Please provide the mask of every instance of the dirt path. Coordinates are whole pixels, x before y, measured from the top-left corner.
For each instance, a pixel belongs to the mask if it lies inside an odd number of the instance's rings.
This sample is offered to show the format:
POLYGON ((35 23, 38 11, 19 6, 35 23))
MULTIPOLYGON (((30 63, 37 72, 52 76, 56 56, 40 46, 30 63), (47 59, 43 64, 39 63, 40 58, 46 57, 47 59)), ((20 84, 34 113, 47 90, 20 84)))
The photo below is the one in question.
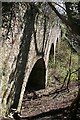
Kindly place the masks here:
POLYGON ((47 112, 53 110, 64 108, 70 106, 73 100, 76 96, 77 95, 78 87, 75 83, 71 83, 69 87, 69 91, 71 92, 69 92, 66 90, 63 91, 62 89, 61 93, 59 89, 61 86, 60 84, 49 86, 44 90, 42 90, 36 91, 36 95, 35 96, 34 92, 28 93, 24 95, 23 103, 22 104, 22 108, 21 115, 25 117, 35 116, 35 115, 47 112))

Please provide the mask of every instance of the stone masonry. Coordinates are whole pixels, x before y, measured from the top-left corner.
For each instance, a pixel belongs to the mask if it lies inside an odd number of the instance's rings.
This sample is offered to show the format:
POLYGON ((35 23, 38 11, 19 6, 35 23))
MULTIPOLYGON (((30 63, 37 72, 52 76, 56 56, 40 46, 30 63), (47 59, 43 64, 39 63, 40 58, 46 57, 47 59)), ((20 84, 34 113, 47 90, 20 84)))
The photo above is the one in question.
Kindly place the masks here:
MULTIPOLYGON (((23 9, 20 8, 20 11, 19 11, 24 20, 24 24, 22 25, 22 29, 19 30, 17 34, 16 30, 17 31, 19 26, 17 26, 18 22, 17 19, 13 31, 13 41, 15 41, 14 44, 9 43, 9 40, 7 40, 3 43, 1 43, 2 45, 1 54, 2 52, 2 67, 3 71, 2 82, 2 108, 1 112, 3 116, 7 116, 11 111, 12 108, 16 109, 19 113, 20 112, 22 103, 23 97, 26 87, 36 90, 45 88, 47 85, 48 67, 49 56, 52 43, 53 45, 54 43, 54 53, 55 51, 56 43, 60 38, 61 33, 59 25, 55 24, 54 20, 50 17, 48 18, 45 17, 44 14, 40 14, 35 7, 31 7, 24 9, 24 15, 21 14, 23 10, 23 9)), ((18 16, 17 17, 19 20, 18 16)))

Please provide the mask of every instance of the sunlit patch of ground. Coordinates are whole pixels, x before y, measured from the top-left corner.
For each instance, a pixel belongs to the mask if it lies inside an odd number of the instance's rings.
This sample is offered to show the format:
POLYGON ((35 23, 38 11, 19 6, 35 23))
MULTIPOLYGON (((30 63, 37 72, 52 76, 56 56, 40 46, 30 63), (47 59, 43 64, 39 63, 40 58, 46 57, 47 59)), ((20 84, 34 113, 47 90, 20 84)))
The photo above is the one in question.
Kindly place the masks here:
MULTIPOLYGON (((22 116, 31 117, 29 116, 34 116, 41 113, 51 111, 49 110, 54 110, 67 107, 70 106, 74 99, 77 95, 78 88, 77 83, 71 83, 69 86, 69 91, 63 89, 63 91, 62 89, 60 93, 60 90, 61 84, 58 85, 57 83, 56 88, 54 84, 50 87, 50 86, 45 89, 37 91, 36 92, 36 96, 33 92, 25 94, 24 97, 22 105, 22 110, 21 112, 22 116)), ((42 120, 41 118, 40 120, 42 120)))

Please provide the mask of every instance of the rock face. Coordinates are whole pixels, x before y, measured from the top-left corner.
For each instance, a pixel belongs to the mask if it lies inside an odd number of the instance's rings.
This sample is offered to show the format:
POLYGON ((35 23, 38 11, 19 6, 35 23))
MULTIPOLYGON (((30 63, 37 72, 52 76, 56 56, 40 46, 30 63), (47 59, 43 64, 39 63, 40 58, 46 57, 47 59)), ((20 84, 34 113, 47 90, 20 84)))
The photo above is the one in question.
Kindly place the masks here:
MULTIPOLYGON (((32 89, 36 90, 45 88, 47 84, 48 65, 49 55, 52 43, 54 44, 54 51, 55 49, 56 42, 60 37, 60 30, 59 26, 55 25, 53 20, 50 18, 45 17, 44 14, 40 14, 37 9, 37 8, 31 5, 32 6, 27 7, 21 6, 21 2, 20 4, 19 2, 18 7, 14 6, 15 10, 15 11, 19 11, 16 13, 16 20, 12 19, 12 30, 9 34, 5 41, 1 43, 2 45, 2 50, 1 48, 2 54, 2 66, 3 72, 2 81, 2 115, 4 116, 9 114, 10 111, 11 113, 11 108, 15 108, 16 109, 20 112, 21 107, 22 103, 23 96, 25 91, 25 89, 32 89), (21 22, 20 20, 21 18, 21 22), (11 35, 12 33, 12 37, 11 35)), ((6 31, 6 28, 3 28, 3 34, 5 34, 4 31, 6 31)))

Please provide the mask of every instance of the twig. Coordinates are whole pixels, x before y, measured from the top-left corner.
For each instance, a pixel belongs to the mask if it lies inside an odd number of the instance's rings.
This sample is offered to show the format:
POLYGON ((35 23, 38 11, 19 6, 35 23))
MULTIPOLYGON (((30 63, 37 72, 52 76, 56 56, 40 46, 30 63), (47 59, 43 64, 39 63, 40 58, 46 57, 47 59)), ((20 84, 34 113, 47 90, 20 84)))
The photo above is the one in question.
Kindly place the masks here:
POLYGON ((62 84, 61 90, 63 88, 66 81, 67 79, 67 87, 66 87, 68 90, 69 92, 68 86, 70 82, 71 72, 71 61, 72 49, 71 51, 69 63, 69 67, 66 75, 64 79, 63 86, 62 84))

